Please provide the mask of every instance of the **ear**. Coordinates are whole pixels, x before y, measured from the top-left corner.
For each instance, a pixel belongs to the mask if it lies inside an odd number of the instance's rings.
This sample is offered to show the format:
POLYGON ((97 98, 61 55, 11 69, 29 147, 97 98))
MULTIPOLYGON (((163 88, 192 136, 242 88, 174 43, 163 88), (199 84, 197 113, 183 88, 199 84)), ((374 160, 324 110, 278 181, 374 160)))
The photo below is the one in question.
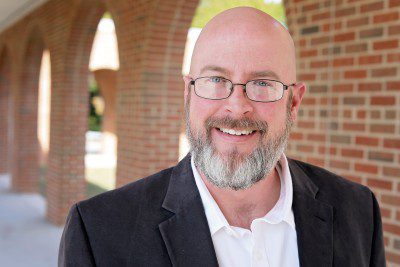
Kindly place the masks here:
POLYGON ((306 86, 304 82, 300 82, 295 85, 294 85, 292 90, 293 94, 291 106, 291 112, 292 120, 295 121, 297 120, 297 117, 301 102, 306 91, 306 86))
POLYGON ((190 83, 192 80, 192 78, 190 76, 186 75, 184 75, 183 78, 185 84, 184 95, 184 99, 185 103, 186 103, 188 95, 190 94, 190 83))

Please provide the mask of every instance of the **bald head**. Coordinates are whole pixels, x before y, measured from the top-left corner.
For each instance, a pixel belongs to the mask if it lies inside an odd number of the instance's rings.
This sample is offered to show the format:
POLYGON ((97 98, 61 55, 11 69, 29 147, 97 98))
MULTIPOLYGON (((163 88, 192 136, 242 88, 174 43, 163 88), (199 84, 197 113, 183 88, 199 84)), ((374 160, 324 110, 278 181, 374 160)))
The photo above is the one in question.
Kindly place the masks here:
POLYGON ((258 72, 267 72, 286 83, 294 83, 296 78, 295 61, 295 54, 293 40, 285 27, 279 22, 267 14, 257 9, 248 7, 239 7, 224 11, 213 18, 203 29, 197 41, 194 49, 191 63, 190 74, 193 77, 198 77, 204 74, 208 67, 212 68, 217 67, 233 80, 239 76, 239 72, 245 75, 258 72))

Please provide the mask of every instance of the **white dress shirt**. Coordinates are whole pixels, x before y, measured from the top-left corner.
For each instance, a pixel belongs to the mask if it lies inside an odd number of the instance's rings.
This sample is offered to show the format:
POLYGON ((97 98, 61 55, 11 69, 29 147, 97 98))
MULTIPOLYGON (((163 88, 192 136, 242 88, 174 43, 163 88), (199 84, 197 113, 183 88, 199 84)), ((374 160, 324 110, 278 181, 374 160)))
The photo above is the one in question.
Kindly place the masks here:
POLYGON ((283 153, 276 167, 281 183, 280 197, 274 207, 263 217, 254 219, 251 224, 251 230, 238 227, 230 226, 217 204, 211 195, 199 174, 196 168, 192 157, 191 164, 196 183, 202 200, 209 226, 212 239, 218 262, 221 267, 265 266, 276 267, 299 267, 297 240, 294 218, 292 208, 293 190, 291 177, 286 157, 283 153))

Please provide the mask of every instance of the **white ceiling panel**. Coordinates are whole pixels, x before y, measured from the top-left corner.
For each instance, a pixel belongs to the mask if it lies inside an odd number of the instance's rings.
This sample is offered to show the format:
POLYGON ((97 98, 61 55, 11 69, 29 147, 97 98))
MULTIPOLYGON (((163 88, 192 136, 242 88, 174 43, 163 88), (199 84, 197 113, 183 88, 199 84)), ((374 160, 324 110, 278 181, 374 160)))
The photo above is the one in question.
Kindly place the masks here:
POLYGON ((48 0, 0 0, 0 32, 4 31, 7 28, 28 14, 48 0))

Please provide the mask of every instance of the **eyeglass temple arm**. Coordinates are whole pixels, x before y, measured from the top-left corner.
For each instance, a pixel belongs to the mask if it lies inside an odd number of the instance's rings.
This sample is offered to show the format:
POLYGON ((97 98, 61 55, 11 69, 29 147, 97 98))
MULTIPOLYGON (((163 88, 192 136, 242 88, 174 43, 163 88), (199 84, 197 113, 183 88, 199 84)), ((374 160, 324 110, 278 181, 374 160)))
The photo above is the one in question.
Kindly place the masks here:
POLYGON ((289 87, 294 86, 297 84, 295 83, 291 83, 293 84, 285 85, 284 83, 284 90, 287 90, 289 87))

